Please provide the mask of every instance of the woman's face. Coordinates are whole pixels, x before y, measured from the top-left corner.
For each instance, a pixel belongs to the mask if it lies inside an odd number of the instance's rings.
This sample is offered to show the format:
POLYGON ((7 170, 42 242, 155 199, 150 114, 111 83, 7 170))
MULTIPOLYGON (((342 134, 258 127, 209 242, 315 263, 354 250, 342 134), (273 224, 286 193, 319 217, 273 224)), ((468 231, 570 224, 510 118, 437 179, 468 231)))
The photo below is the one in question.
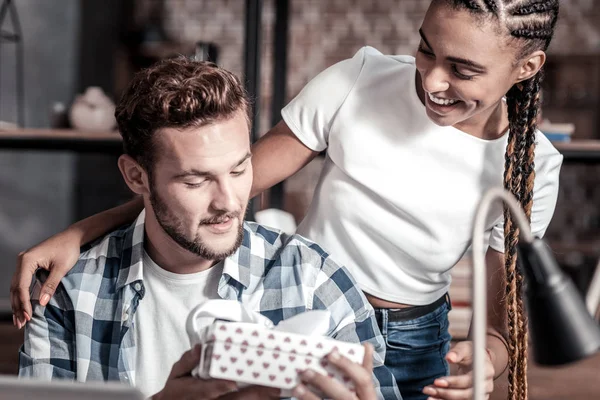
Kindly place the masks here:
POLYGON ((435 123, 441 126, 456 126, 477 124, 477 120, 484 124, 496 108, 502 98, 518 79, 520 68, 515 62, 516 49, 509 46, 509 41, 494 19, 479 19, 465 10, 456 10, 443 4, 434 1, 428 10, 420 30, 421 40, 416 57, 416 66, 421 79, 422 92, 428 117, 435 123))

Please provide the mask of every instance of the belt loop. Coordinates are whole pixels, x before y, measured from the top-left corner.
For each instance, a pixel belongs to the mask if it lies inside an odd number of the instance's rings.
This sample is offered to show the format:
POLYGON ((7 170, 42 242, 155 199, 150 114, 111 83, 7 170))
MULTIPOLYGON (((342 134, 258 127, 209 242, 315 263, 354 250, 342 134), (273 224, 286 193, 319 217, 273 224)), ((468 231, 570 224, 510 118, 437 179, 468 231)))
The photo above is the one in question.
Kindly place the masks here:
POLYGON ((387 337, 388 319, 388 309, 380 309, 381 315, 382 326, 381 327, 381 332, 384 338, 387 337))
POLYGON ((448 291, 445 295, 446 302, 448 307, 448 310, 452 310, 452 306, 450 297, 448 291))

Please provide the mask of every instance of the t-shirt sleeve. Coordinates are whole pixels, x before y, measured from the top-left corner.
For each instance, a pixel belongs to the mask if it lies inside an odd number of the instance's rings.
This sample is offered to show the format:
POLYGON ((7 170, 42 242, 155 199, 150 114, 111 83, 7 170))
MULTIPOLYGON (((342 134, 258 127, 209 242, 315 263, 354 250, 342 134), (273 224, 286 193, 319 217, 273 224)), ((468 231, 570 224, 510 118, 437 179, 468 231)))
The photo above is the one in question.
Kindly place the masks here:
POLYGON ((326 69, 310 81, 301 91, 281 112, 282 118, 291 130, 305 146, 314 151, 324 151, 328 146, 330 129, 338 111, 350 93, 358 78, 364 64, 365 54, 370 51, 370 47, 362 47, 353 58, 344 60, 326 69))
MULTIPOLYGON (((552 147, 552 153, 544 156, 545 161, 536 159, 536 176, 534 182, 533 204, 531 214, 531 228, 533 236, 541 238, 544 235, 553 216, 557 200, 559 188, 559 177, 560 169, 562 164, 563 156, 552 147)), ((495 250, 500 252, 504 252, 504 223, 503 219, 492 230, 490 237, 489 246, 495 250)), ((548 147, 552 145, 548 141, 548 147)))

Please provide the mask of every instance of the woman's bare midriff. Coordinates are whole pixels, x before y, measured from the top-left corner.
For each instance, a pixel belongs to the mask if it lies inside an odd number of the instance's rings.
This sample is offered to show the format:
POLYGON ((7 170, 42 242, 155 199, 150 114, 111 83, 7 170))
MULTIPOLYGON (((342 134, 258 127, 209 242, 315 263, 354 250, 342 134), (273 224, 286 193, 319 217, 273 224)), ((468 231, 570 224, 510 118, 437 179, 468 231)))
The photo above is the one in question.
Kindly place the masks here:
POLYGON ((392 302, 381 299, 371 295, 367 293, 364 293, 366 297, 369 302, 374 308, 389 309, 399 309, 412 307, 412 305, 392 302))

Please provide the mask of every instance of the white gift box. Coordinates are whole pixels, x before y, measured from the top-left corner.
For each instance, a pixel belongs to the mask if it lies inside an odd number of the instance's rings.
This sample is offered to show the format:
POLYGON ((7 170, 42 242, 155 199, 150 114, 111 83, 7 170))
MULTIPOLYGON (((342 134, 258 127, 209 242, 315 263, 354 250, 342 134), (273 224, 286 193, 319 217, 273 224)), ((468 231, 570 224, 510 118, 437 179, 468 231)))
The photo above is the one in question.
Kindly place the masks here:
POLYGON ((194 370, 193 374, 205 379, 210 378, 230 380, 246 385, 257 385, 278 388, 289 394, 292 389, 300 383, 299 375, 302 371, 310 369, 338 380, 354 391, 352 381, 334 366, 329 364, 325 356, 335 349, 342 355, 357 363, 363 363, 364 349, 361 344, 342 342, 314 333, 326 331, 329 321, 329 313, 324 311, 310 311, 281 322, 278 326, 273 327, 272 323, 262 315, 246 310, 238 301, 212 300, 195 309, 188 320, 188 330, 193 344, 202 344, 201 358, 198 368, 194 370), (212 316, 213 322, 199 331, 195 330, 194 321, 212 316), (216 312, 222 315, 218 318, 242 322, 234 322, 214 320, 216 312))

